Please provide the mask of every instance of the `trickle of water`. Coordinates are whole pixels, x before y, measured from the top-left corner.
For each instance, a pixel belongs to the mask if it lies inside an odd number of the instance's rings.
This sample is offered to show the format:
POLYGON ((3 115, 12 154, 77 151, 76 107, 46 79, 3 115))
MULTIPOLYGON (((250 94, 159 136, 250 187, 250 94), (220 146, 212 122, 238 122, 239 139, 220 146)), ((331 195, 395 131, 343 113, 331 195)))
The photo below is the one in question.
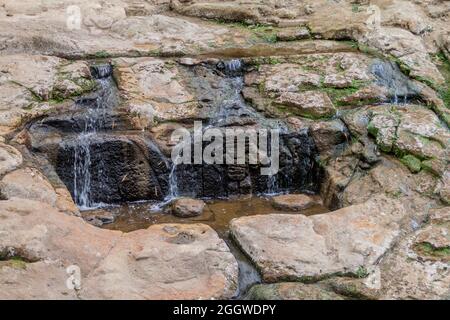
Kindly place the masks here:
MULTIPOLYGON (((91 143, 98 131, 105 127, 105 119, 107 115, 107 111, 117 104, 117 95, 113 89, 114 87, 111 76, 113 68, 109 65, 97 65, 92 67, 93 76, 97 79, 98 89, 96 101, 95 105, 87 109, 84 115, 84 127, 81 133, 79 134, 74 142, 74 157, 73 168, 74 176, 73 191, 76 204, 82 209, 89 209, 100 206, 92 200, 91 187, 91 143)), ((102 171, 101 163, 98 167, 102 171)))
POLYGON ((99 79, 110 77, 112 75, 113 69, 111 65, 109 64, 101 64, 99 65, 95 65, 91 66, 91 72, 94 78, 99 79))

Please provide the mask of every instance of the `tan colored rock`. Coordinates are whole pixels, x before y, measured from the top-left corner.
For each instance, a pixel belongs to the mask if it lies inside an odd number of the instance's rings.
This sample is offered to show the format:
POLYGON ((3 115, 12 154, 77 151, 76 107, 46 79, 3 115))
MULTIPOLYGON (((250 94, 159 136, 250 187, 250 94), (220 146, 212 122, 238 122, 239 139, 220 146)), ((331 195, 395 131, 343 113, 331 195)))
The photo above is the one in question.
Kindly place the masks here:
POLYGON ((21 198, 43 202, 49 204, 50 206, 54 206, 57 200, 57 196, 54 189, 48 180, 36 169, 27 167, 28 168, 20 169, 9 173, 0 181, 0 190, 1 194, 5 199, 9 199, 13 197, 21 198))
POLYGON ((122 96, 129 101, 129 113, 138 113, 138 118, 146 120, 142 125, 146 127, 150 126, 154 118, 166 120, 179 120, 185 118, 195 117, 198 111, 194 102, 194 98, 179 79, 179 72, 176 66, 172 65, 166 65, 163 60, 152 58, 147 58, 143 59, 121 59, 116 62, 118 67, 117 74, 117 82, 122 96))
POLYGON ((21 154, 18 150, 11 146, 7 145, 3 143, 0 143, 0 175, 2 175, 9 172, 13 170, 21 165, 23 160, 21 154))
POLYGON ((0 264, 0 288, 3 288, 0 292, 0 299, 5 300, 21 300, 25 299, 38 300, 73 300, 78 299, 75 291, 67 288, 66 283, 69 276, 64 265, 58 262, 46 261, 41 261, 30 263, 20 261, 11 263, 1 261, 0 264))
POLYGON ((53 99, 57 101, 88 92, 95 88, 95 83, 92 78, 87 63, 79 61, 71 62, 60 58, 48 56, 19 54, 20 55, 10 55, 0 56, 0 132, 3 130, 7 132, 12 130, 21 124, 45 113, 55 109, 58 105, 57 103, 50 103, 47 101, 53 99))
MULTIPOLYGON (((392 152, 397 150, 406 154, 410 154, 421 159, 436 159, 443 164, 439 166, 445 170, 445 164, 447 161, 450 150, 450 133, 442 126, 438 117, 433 112, 426 108, 419 106, 408 105, 404 106, 384 106, 380 108, 369 108, 373 112, 372 117, 368 125, 368 130, 376 139, 377 143, 384 152, 392 152)), ((442 170, 439 175, 443 174, 442 170)))
MULTIPOLYGON (((63 288, 66 282, 60 283, 64 269, 72 264, 81 268, 81 289, 76 296, 85 299, 195 299, 230 298, 235 294, 238 272, 237 263, 226 245, 210 227, 201 224, 185 225, 155 225, 146 230, 141 230, 125 234, 120 232, 100 229, 86 223, 80 218, 64 214, 44 203, 23 199, 13 198, 5 201, 0 201, 0 250, 7 258, 15 256, 34 263, 25 265, 25 269, 13 277, 20 276, 23 281, 4 281, 13 275, 10 269, 0 268, 0 296, 10 299, 61 298, 67 292, 63 288), (44 271, 42 262, 51 261, 56 265, 50 266, 44 271), (42 289, 44 281, 48 287, 39 295, 37 290, 42 289), (38 279, 36 272, 43 272, 38 279), (26 290, 28 284, 32 289, 26 290)), ((72 292, 66 297, 73 298, 72 292)))
POLYGON ((411 70, 411 76, 423 78, 427 79, 435 83, 440 84, 444 84, 444 78, 432 62, 421 38, 408 31, 399 28, 385 27, 387 28, 382 28, 372 33, 368 34, 363 42, 367 43, 370 46, 382 51, 383 53, 390 54, 396 57, 411 70))
POLYGON ((432 223, 439 224, 443 223, 450 222, 450 208, 448 207, 444 207, 439 209, 434 209, 430 210, 430 222, 432 223))
POLYGON ((204 201, 195 199, 185 198, 175 200, 172 204, 172 214, 178 217, 185 218, 193 217, 201 215, 205 206, 205 205, 204 201))
POLYGON ((421 242, 417 242, 418 238, 423 237, 424 232, 430 236, 438 235, 441 236, 443 230, 446 234, 448 240, 449 231, 447 226, 444 231, 440 226, 427 226, 424 230, 420 230, 413 234, 403 238, 397 246, 381 261, 380 267, 380 277, 377 286, 381 294, 380 299, 448 299, 450 296, 450 255, 445 255, 445 250, 440 251, 432 249, 431 245, 421 242))
POLYGON ((291 92, 283 93, 280 97, 276 99, 276 103, 284 106, 291 107, 294 113, 300 115, 308 117, 329 117, 333 116, 337 112, 333 104, 327 94, 325 93, 313 91, 305 91, 307 92, 297 93, 291 92))
POLYGON ((373 198, 364 204, 352 206, 325 214, 310 216, 281 214, 277 215, 264 215, 239 218, 231 221, 231 232, 234 239, 260 270, 264 281, 273 282, 284 280, 296 280, 314 278, 318 278, 337 273, 356 273, 362 268, 368 268, 377 263, 379 258, 383 256, 395 242, 400 233, 399 221, 407 214, 402 205, 394 200, 382 196, 373 198))
POLYGON ((122 239, 112 250, 86 282, 81 294, 83 298, 112 299, 197 299, 230 298, 235 293, 238 269, 236 261, 225 244, 210 227, 198 224, 190 225, 155 225, 146 230, 140 230, 124 235, 122 239))
POLYGON ((310 196, 302 194, 288 194, 286 195, 274 196, 271 200, 274 207, 281 210, 288 211, 301 211, 309 208, 318 203, 310 196))
POLYGON ((80 215, 79 210, 75 203, 74 202, 70 193, 67 189, 68 188, 56 188, 55 191, 57 195, 56 206, 60 211, 78 216, 80 215))

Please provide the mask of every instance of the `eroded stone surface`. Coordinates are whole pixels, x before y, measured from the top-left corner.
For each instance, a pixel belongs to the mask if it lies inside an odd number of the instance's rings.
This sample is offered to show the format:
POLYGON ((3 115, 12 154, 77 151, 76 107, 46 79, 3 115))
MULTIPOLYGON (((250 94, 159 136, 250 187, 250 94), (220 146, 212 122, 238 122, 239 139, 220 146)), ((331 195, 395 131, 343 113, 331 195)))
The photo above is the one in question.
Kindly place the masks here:
POLYGON ((286 211, 299 211, 304 210, 311 207, 317 203, 313 198, 307 195, 299 194, 289 194, 287 195, 283 195, 272 197, 272 203, 275 208, 286 211))
POLYGON ((181 198, 183 199, 176 199, 172 205, 172 212, 175 216, 182 217, 193 217, 201 215, 205 206, 205 205, 204 201, 200 200, 185 198, 181 198))
MULTIPOLYGON (((231 298, 236 290, 237 272, 237 263, 225 244, 210 227, 201 224, 191 225, 157 225, 147 229, 126 234, 116 231, 101 230, 86 223, 80 218, 66 215, 43 203, 24 199, 13 198, 6 201, 0 201, 0 214, 2 221, 0 228, 0 251, 3 257, 19 257, 27 261, 39 261, 22 271, 24 281, 1 281, 5 298, 37 298, 37 291, 48 278, 50 285, 40 297, 62 298, 62 287, 65 283, 60 284, 61 266, 77 265, 81 268, 83 283, 80 293, 81 298, 156 299, 231 298), (56 261, 56 266, 46 268, 52 275, 45 273, 40 280, 36 278, 36 271, 43 267, 41 261, 56 261), (33 290, 25 291, 27 284, 33 285, 33 290)), ((4 279, 16 272, 2 269, 0 279, 4 279)))
POLYGON ((357 273, 358 269, 371 266, 393 245, 400 233, 399 221, 407 214, 402 205, 394 200, 383 197, 377 197, 363 204, 347 207, 330 213, 306 217, 302 215, 271 215, 247 217, 236 219, 231 222, 231 231, 234 239, 256 265, 261 272, 264 280, 270 282, 285 280, 295 280, 321 277, 338 273, 357 273))

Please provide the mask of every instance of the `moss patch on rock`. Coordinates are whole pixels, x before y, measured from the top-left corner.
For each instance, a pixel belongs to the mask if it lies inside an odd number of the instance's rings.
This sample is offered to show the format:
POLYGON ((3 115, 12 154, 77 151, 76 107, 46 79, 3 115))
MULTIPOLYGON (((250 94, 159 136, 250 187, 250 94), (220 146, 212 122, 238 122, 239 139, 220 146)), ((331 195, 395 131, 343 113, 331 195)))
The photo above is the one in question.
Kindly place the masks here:
POLYGON ((408 168, 412 173, 416 173, 420 172, 421 168, 422 168, 421 163, 421 162, 419 159, 412 155, 407 155, 400 159, 400 160, 404 165, 408 167, 408 168))

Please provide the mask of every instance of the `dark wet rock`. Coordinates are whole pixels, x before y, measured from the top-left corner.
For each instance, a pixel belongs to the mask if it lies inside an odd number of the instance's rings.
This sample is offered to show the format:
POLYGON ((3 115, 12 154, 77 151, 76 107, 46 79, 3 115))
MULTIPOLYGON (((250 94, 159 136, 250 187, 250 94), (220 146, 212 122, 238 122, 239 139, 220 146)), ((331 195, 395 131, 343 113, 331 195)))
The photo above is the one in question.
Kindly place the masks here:
POLYGON ((397 64, 390 61, 386 61, 376 60, 371 66, 371 71, 375 76, 379 84, 389 89, 389 95, 393 102, 406 101, 419 96, 419 90, 412 80, 410 79, 402 73, 397 64))
POLYGON ((347 143, 349 139, 349 133, 344 123, 340 120, 336 119, 337 120, 325 121, 316 121, 312 123, 309 127, 310 132, 316 146, 319 152, 323 155, 328 156, 332 154, 336 151, 337 146, 347 143))
MULTIPOLYGON (((102 135, 91 137, 88 142, 88 147, 90 154, 90 161, 89 170, 91 174, 90 185, 90 198, 95 203, 115 203, 153 199, 163 199, 168 191, 167 177, 168 169, 162 162, 161 157, 155 159, 154 155, 144 141, 135 140, 126 136, 102 135)), ((56 165, 57 173, 75 197, 74 190, 74 172, 73 168, 77 144, 77 140, 69 140, 63 144, 59 150, 56 165)))
POLYGON ((185 198, 175 200, 172 204, 172 214, 178 217, 185 218, 200 216, 203 212, 205 205, 204 201, 195 199, 185 198))

